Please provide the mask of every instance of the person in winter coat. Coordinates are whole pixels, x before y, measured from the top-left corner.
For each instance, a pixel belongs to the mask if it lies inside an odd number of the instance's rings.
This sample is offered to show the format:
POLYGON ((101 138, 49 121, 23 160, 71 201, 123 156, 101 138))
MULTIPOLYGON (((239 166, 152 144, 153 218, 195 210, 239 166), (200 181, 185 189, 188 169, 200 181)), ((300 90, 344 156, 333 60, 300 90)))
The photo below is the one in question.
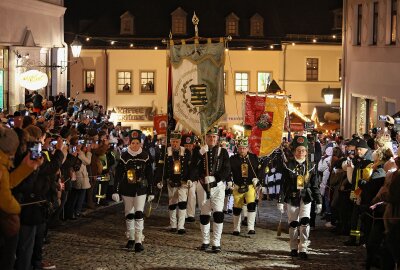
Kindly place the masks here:
POLYGON ((330 207, 330 193, 328 185, 329 183, 329 179, 331 171, 331 163, 334 144, 330 143, 326 146, 325 150, 325 154, 321 159, 318 164, 318 170, 322 175, 320 185, 320 191, 321 195, 323 198, 325 210, 325 217, 330 215, 331 214, 330 207))
POLYGON ((80 162, 79 170, 75 172, 76 176, 76 182, 74 180, 71 194, 72 206, 73 213, 75 217, 79 217, 81 214, 82 206, 85 198, 86 192, 91 186, 88 173, 87 168, 91 163, 92 154, 91 152, 90 145, 79 145, 78 159, 82 162, 80 162))
POLYGON ((20 205, 12 194, 11 189, 18 185, 40 165, 41 160, 31 160, 28 155, 25 156, 19 166, 10 172, 13 165, 13 158, 19 144, 18 135, 11 129, 0 126, 0 267, 5 270, 13 269, 18 239, 18 234, 20 226, 20 221, 19 216, 21 209, 20 205))

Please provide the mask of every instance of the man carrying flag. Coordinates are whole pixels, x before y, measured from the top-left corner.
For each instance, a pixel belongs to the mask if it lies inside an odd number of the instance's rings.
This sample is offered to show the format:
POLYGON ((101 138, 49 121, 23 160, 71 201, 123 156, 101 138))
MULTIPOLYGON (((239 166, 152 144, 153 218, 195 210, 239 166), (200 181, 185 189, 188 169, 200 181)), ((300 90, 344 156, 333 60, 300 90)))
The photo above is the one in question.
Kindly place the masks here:
POLYGON ((200 148, 200 156, 197 160, 192 162, 190 172, 190 178, 194 181, 198 181, 196 190, 199 206, 201 211, 200 218, 202 237, 203 242, 200 248, 202 250, 207 250, 211 243, 213 252, 217 253, 221 251, 221 239, 224 217, 223 208, 225 193, 225 186, 224 181, 228 181, 230 174, 230 163, 228 153, 226 149, 219 147, 218 142, 218 127, 214 127, 206 134, 206 144, 200 148), (211 212, 213 215, 213 234, 211 238, 210 234, 210 224, 211 212))

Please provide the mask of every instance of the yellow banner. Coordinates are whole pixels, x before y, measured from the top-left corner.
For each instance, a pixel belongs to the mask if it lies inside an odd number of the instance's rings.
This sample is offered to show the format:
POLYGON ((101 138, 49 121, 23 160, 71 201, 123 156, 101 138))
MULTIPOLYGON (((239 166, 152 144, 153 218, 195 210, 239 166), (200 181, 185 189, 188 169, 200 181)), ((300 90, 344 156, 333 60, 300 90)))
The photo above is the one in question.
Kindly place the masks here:
POLYGON ((265 106, 264 113, 260 117, 257 126, 261 128, 262 132, 261 139, 260 156, 268 156, 276 149, 280 146, 284 129, 284 125, 287 108, 287 98, 281 98, 269 97, 267 96, 265 100, 265 106))

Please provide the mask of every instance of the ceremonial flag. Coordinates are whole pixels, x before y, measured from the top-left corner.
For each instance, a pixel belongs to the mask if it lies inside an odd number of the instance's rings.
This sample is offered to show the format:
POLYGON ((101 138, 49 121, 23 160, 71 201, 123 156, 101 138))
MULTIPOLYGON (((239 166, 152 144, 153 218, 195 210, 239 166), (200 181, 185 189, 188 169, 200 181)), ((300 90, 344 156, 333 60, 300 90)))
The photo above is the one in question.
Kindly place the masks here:
POLYGON ((168 135, 171 131, 175 130, 176 122, 174 118, 173 110, 173 106, 172 87, 172 68, 170 64, 168 71, 169 69, 168 78, 168 96, 167 107, 168 125, 168 135))
POLYGON ((167 131, 167 124, 168 118, 167 114, 164 114, 160 115, 155 115, 154 118, 154 128, 156 131, 158 135, 163 134, 165 135, 167 131))
POLYGON ((224 55, 224 44, 220 43, 171 45, 170 57, 172 68, 172 84, 173 106, 173 113, 176 120, 184 127, 190 130, 195 134, 199 136, 204 135, 211 127, 215 125, 225 112, 223 79, 224 55))
POLYGON ((250 150, 255 154, 259 156, 269 156, 274 150, 280 146, 284 129, 284 125, 287 108, 287 97, 277 97, 253 96, 247 95, 245 102, 245 125, 251 126, 251 134, 249 140, 250 150))

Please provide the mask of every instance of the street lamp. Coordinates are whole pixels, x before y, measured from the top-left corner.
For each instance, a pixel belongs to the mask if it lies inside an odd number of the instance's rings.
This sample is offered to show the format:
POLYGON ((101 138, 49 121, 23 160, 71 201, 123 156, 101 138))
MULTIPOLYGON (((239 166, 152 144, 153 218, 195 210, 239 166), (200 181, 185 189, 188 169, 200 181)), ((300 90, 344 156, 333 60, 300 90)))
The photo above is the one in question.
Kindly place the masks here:
POLYGON ((71 44, 70 46, 72 51, 72 54, 74 58, 78 58, 80 55, 81 50, 82 46, 82 44, 77 38, 76 36, 75 38, 71 44))
POLYGON ((334 97, 333 92, 330 88, 330 86, 327 86, 329 87, 325 90, 324 95, 324 97, 325 103, 329 105, 332 104, 333 98, 334 97))

